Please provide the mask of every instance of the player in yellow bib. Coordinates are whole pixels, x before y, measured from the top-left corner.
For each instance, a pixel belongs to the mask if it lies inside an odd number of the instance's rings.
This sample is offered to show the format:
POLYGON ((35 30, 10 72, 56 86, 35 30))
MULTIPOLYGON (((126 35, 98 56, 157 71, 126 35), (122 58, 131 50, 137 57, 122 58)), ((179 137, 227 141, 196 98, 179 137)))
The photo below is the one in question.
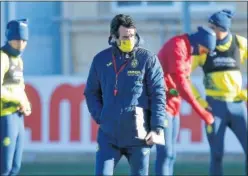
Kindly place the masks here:
POLYGON ((200 95, 194 87, 193 89, 198 100, 203 106, 211 111, 216 121, 211 125, 206 126, 206 130, 210 149, 211 159, 209 173, 211 175, 223 175, 222 161, 224 152, 224 139, 226 128, 229 127, 234 133, 238 139, 245 153, 247 154, 247 125, 246 121, 247 117, 247 109, 245 103, 247 100, 247 90, 242 88, 242 77, 240 69, 240 64, 244 64, 247 59, 247 39, 239 35, 230 33, 231 21, 233 14, 230 10, 223 10, 213 14, 209 19, 209 26, 215 31, 217 38, 217 45, 215 50, 216 54, 215 56, 205 55, 198 55, 194 57, 192 65, 192 71, 199 66, 202 67, 204 74, 204 83, 206 96, 206 100, 202 99, 200 95))
POLYGON ((31 107, 25 92, 25 88, 23 74, 23 62, 21 56, 23 52, 26 47, 28 39, 28 24, 26 19, 19 20, 14 20, 10 21, 7 25, 6 34, 7 41, 5 45, 1 48, 0 52, 1 60, 1 89, 0 112, 1 113, 0 120, 0 161, 0 175, 17 175, 20 170, 23 150, 24 134, 24 116, 27 116, 31 114, 31 107))

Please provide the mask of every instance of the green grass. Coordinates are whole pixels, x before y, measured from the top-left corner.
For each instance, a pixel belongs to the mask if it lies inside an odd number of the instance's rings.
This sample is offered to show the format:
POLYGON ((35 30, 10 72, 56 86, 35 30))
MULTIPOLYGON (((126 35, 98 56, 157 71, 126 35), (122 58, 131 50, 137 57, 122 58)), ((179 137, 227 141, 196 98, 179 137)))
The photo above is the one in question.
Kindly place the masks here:
MULTIPOLYGON (((81 163, 78 162, 74 163, 24 163, 21 170, 20 175, 61 175, 59 176, 66 175, 85 175, 89 176, 94 174, 94 161, 85 161, 81 163)), ((200 161, 201 162, 194 161, 190 161, 192 162, 177 162, 175 166, 175 175, 207 175, 208 173, 208 164, 209 163, 200 161)), ((237 162, 233 161, 234 162, 225 162, 224 165, 224 174, 227 175, 244 175, 244 167, 241 162, 237 162)), ((126 161, 122 160, 117 166, 115 173, 115 175, 128 175, 129 171, 129 169, 126 161)), ((150 175, 154 174, 154 163, 151 163, 150 168, 150 175)))

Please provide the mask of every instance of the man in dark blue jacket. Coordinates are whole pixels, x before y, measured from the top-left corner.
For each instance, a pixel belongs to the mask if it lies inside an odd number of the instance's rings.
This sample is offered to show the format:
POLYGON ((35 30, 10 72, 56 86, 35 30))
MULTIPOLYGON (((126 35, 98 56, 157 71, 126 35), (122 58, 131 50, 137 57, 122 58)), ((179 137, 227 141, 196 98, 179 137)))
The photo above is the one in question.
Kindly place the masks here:
POLYGON ((113 175, 114 169, 122 155, 126 156, 130 165, 131 171, 131 175, 148 175, 150 150, 153 144, 159 143, 159 139, 164 139, 163 132, 165 117, 165 87, 162 68, 156 55, 143 48, 138 47, 139 41, 139 37, 133 19, 127 15, 119 14, 111 20, 109 42, 112 46, 100 52, 94 57, 89 74, 85 91, 86 99, 89 111, 96 122, 99 126, 98 136, 97 140, 99 148, 96 154, 96 175, 113 175))

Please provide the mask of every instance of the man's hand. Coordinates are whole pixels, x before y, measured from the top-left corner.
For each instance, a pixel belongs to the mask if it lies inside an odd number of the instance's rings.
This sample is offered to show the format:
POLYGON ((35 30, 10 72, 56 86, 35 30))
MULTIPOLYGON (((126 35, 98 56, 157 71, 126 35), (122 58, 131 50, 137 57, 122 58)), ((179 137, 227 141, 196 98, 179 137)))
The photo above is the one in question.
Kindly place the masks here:
POLYGON ((23 113, 24 116, 29 116, 30 115, 32 111, 31 112, 31 107, 30 103, 25 101, 21 101, 19 106, 18 109, 21 113, 23 113))
POLYGON ((153 131, 149 132, 145 138, 146 143, 149 145, 157 144, 164 145, 165 145, 164 134, 164 132, 163 129, 159 135, 157 132, 153 131))
POLYGON ((209 106, 208 106, 203 114, 204 116, 204 118, 205 116, 207 120, 204 122, 208 125, 210 125, 214 123, 214 118, 211 112, 212 112, 212 108, 209 106))
POLYGON ((23 107, 25 106, 21 106, 20 105, 19 110, 24 116, 29 116, 31 113, 31 109, 29 108, 23 107))

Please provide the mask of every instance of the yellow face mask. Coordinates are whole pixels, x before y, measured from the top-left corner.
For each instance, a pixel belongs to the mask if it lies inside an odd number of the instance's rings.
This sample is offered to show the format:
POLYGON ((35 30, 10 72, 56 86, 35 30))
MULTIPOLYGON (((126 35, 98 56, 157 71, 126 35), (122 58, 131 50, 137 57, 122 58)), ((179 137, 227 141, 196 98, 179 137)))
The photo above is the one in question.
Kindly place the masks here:
POLYGON ((130 40, 120 40, 120 45, 118 46, 121 51, 126 52, 131 52, 133 50, 134 46, 134 42, 130 40))

